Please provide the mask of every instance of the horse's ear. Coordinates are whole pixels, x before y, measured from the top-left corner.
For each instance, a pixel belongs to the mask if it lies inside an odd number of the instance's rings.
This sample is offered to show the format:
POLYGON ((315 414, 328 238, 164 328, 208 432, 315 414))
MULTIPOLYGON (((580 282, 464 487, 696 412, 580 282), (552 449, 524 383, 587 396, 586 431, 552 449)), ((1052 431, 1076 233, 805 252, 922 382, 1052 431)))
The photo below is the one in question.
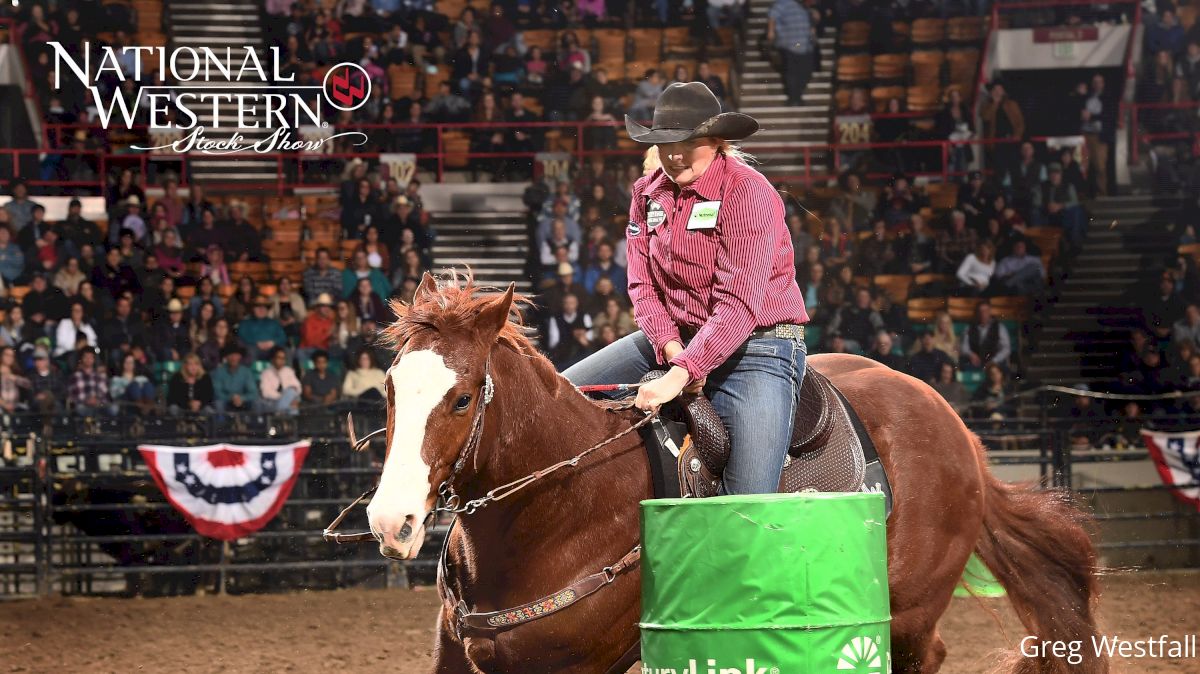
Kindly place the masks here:
POLYGON ((423 273, 422 279, 414 295, 413 302, 414 305, 427 301, 434 300, 438 294, 437 280, 432 274, 427 271, 423 273))
POLYGON ((477 324, 482 334, 486 335, 489 341, 495 338, 505 326, 509 319, 515 291, 515 283, 511 283, 504 294, 484 306, 481 310, 477 324))

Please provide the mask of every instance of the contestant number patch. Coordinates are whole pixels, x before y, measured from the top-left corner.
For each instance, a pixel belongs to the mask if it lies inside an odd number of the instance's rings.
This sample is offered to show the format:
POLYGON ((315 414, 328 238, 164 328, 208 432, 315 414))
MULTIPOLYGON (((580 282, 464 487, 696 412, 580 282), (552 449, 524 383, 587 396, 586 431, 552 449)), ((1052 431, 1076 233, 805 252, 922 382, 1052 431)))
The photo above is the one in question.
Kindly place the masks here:
POLYGON ((698 202, 693 205, 687 226, 688 230, 710 229, 715 228, 721 203, 720 201, 706 201, 704 202, 698 202))

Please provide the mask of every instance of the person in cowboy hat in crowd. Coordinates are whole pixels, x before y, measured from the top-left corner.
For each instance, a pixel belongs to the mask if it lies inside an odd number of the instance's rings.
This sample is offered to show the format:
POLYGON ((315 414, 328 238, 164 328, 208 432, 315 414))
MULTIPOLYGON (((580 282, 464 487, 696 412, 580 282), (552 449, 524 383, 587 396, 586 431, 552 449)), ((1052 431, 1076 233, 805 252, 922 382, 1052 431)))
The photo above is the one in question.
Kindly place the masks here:
POLYGON ((247 349, 248 358, 250 362, 266 358, 273 348, 287 345, 287 339, 286 334, 281 324, 276 320, 269 317, 270 300, 266 297, 261 295, 256 297, 253 308, 252 316, 241 321, 237 328, 238 336, 247 349))
POLYGON ((190 330, 185 318, 185 308, 181 300, 172 297, 168 302, 166 308, 166 321, 161 321, 153 343, 158 346, 158 356, 160 360, 179 360, 191 350, 190 330))
POLYGON ((640 330, 611 344, 565 371, 565 376, 577 385, 637 382, 649 369, 668 366, 666 375, 639 388, 635 405, 644 410, 655 409, 684 392, 705 392, 730 431, 732 450, 721 491, 728 494, 769 493, 777 488, 792 433, 794 408, 805 372, 806 351, 802 325, 809 320, 796 279, 793 251, 783 202, 767 178, 747 164, 745 155, 731 142, 748 137, 758 129, 758 122, 745 114, 721 111, 720 102, 702 82, 671 84, 657 100, 651 129, 625 117, 630 138, 652 147, 647 157, 649 173, 634 184, 627 231, 628 289, 640 330))
POLYGON ((119 226, 113 228, 110 222, 110 243, 119 243, 119 236, 127 229, 132 232, 135 243, 140 242, 145 238, 147 231, 147 224, 141 213, 141 199, 135 194, 131 194, 123 200, 125 211, 119 215, 119 226))
POLYGON ((320 293, 314 301, 308 308, 308 312, 300 327, 300 337, 298 357, 302 364, 311 354, 317 351, 328 351, 331 347, 331 339, 336 325, 332 296, 328 293, 320 293))

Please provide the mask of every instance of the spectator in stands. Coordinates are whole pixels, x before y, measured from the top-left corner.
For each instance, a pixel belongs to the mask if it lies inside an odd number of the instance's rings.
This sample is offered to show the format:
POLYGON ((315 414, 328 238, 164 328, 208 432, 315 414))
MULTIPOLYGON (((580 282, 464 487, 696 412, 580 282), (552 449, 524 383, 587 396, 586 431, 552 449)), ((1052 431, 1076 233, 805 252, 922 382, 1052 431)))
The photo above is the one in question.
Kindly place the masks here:
POLYGON ((230 348, 239 344, 234 336, 228 320, 222 317, 215 320, 212 325, 211 332, 196 351, 206 371, 214 371, 220 364, 226 351, 230 348))
MULTIPOLYGON (((503 122, 503 115, 496 102, 495 96, 491 91, 481 93, 479 97, 472 123, 480 125, 470 130, 470 154, 493 154, 508 152, 504 131, 493 126, 503 122)), ((470 164, 473 182, 479 182, 480 173, 488 175, 489 179, 495 183, 503 180, 504 159, 487 156, 477 156, 470 159, 470 164)))
MULTIPOLYGON (((219 225, 216 221, 215 213, 210 209, 202 210, 200 215, 199 226, 191 230, 188 238, 188 242, 195 259, 202 261, 207 261, 211 263, 210 254, 214 249, 223 252, 222 247, 227 239, 223 224, 219 225)), ((217 285, 228 285, 228 279, 212 278, 217 285)))
POLYGON ((546 327, 547 342, 546 347, 552 361, 560 371, 578 362, 589 353, 593 324, 591 317, 580 310, 580 300, 575 294, 567 294, 562 297, 560 308, 548 321, 546 327))
POLYGON ((213 386, 215 407, 218 412, 252 412, 257 411, 260 396, 257 378, 253 370, 243 364, 244 353, 241 347, 232 343, 223 350, 223 364, 213 370, 211 377, 213 386))
POLYGON ((880 330, 876 332, 874 345, 868 355, 871 359, 897 371, 904 371, 904 367, 905 363, 903 357, 893 351, 894 345, 892 335, 886 330, 880 330))
POLYGON ((469 32, 466 44, 455 53, 452 60, 452 81, 456 84, 458 93, 468 98, 475 98, 483 91, 484 81, 490 74, 490 55, 483 49, 481 35, 476 29, 469 32))
POLYGON ((181 368, 169 381, 166 402, 170 413, 176 416, 189 413, 194 414, 209 412, 214 401, 214 392, 211 378, 205 372, 198 356, 192 353, 184 355, 181 368))
POLYGON ((221 298, 217 293, 211 279, 207 277, 201 277, 197 283, 196 288, 196 293, 189 302, 189 313, 192 318, 198 316, 201 306, 206 303, 213 305, 215 317, 221 317, 224 313, 224 304, 221 298))
POLYGON ((82 416, 89 416, 109 411, 110 402, 107 377, 96 364, 97 356, 94 349, 85 349, 79 353, 77 366, 70 379, 68 387, 68 399, 75 413, 82 416))
POLYGON ((8 311, 0 325, 0 345, 7 347, 19 347, 27 341, 29 336, 26 332, 23 309, 20 304, 14 304, 8 311))
POLYGON ((109 379, 109 394, 115 405, 131 405, 136 412, 143 416, 148 415, 155 408, 157 393, 156 388, 145 370, 139 367, 137 360, 132 353, 126 353, 119 361, 117 372, 109 379))
POLYGON ((18 245, 12 241, 12 231, 6 226, 0 225, 0 276, 6 284, 13 284, 23 275, 25 264, 25 256, 18 245))
POLYGON ((342 203, 342 210, 341 221, 344 239, 361 239, 367 227, 371 226, 373 222, 378 222, 380 217, 378 198, 373 189, 369 180, 363 178, 357 181, 357 188, 354 196, 349 200, 342 203))
POLYGON ((1045 270, 1039 257, 1027 254, 1025 240, 1018 240, 1013 243, 1012 253, 1004 258, 997 264, 992 282, 992 293, 1000 295, 1012 295, 1035 296, 1040 294, 1045 282, 1045 270))
POLYGON ((883 220, 877 220, 874 225, 874 229, 870 237, 860 241, 855 259, 855 266, 857 274, 865 276, 873 276, 898 272, 897 266, 898 256, 895 241, 888 236, 886 225, 883 220))
POLYGON ((375 404, 384 400, 385 390, 385 373, 373 362, 371 353, 366 349, 361 349, 356 352, 354 361, 355 367, 348 372, 343 382, 342 391, 343 398, 354 401, 375 404))
MULTIPOLYGON (((327 293, 321 293, 310 306, 310 310, 300 326, 300 350, 298 354, 301 361, 305 360, 309 354, 318 350, 330 351, 338 346, 330 341, 334 335, 336 326, 334 313, 332 296, 327 293)), ((353 313, 349 308, 347 302, 347 313, 353 313)), ((339 302, 340 309, 343 302, 339 302)))
POLYGON ((196 314, 190 315, 188 322, 191 347, 198 350, 207 340, 211 333, 212 327, 217 317, 215 307, 211 302, 206 301, 201 303, 199 310, 196 314))
POLYGON ((985 366, 985 380, 972 396, 972 407, 977 418, 998 420, 1015 416, 1016 406, 1013 397, 1015 389, 1002 367, 994 363, 990 363, 985 366))
POLYGON ((39 271, 34 271, 30 283, 30 289, 22 300, 22 304, 26 310, 26 317, 33 325, 40 326, 44 323, 51 323, 66 317, 70 307, 65 296, 62 291, 49 285, 45 272, 39 271))
POLYGON ((364 250, 358 250, 353 255, 351 265, 342 272, 342 282, 339 296, 348 297, 353 293, 360 279, 366 279, 370 281, 371 288, 379 298, 390 297, 391 287, 386 277, 379 269, 370 266, 367 254, 364 250))
POLYGON ((69 252, 73 255, 78 255, 83 245, 99 246, 102 242, 103 236, 98 226, 93 222, 81 216, 82 207, 79 199, 73 197, 69 203, 67 217, 59 223, 63 238, 67 242, 69 252))
POLYGON ((1200 305, 1194 301, 1186 305, 1183 317, 1172 325, 1172 340, 1176 343, 1183 343, 1190 344, 1195 348, 1200 349, 1200 305))
POLYGON ((797 0, 775 0, 768 13, 767 41, 780 51, 783 62, 783 76, 788 105, 802 105, 803 95, 814 69, 814 44, 812 22, 808 8, 797 0))
POLYGON ((307 314, 307 309, 304 299, 296 289, 292 279, 287 276, 280 278, 276 293, 271 298, 271 305, 268 315, 284 324, 290 320, 303 321, 307 314))
POLYGON ((257 287, 255 282, 250 276, 242 276, 238 281, 237 288, 233 296, 229 299, 226 314, 232 323, 236 325, 253 314, 253 307, 258 295, 257 287))
POLYGON ((1108 140, 1111 134, 1106 109, 1105 78, 1099 73, 1092 76, 1090 93, 1080 111, 1081 121, 1081 131, 1084 136, 1088 152, 1088 172, 1094 178, 1098 195, 1108 195, 1108 157, 1110 144, 1108 140))
MULTIPOLYGON (((727 108, 728 105, 726 101, 727 93, 725 84, 721 78, 712 72, 710 62, 703 60, 698 63, 696 74, 694 80, 702 83, 706 85, 722 103, 722 108, 727 108)), ((709 0, 709 4, 710 12, 713 7, 714 0, 709 0)), ((712 33, 712 38, 717 39, 716 33, 712 33)))
POLYGON ((960 174, 966 171, 973 161, 973 151, 968 142, 974 138, 973 114, 963 99, 961 91, 956 85, 947 89, 945 105, 935 120, 936 133, 938 137, 954 142, 949 151, 949 170, 955 174, 960 174))
POLYGON ((62 294, 69 296, 76 294, 79 290, 79 284, 88 281, 88 276, 84 272, 79 270, 79 258, 67 258, 66 263, 60 267, 54 274, 54 279, 53 284, 56 289, 62 290, 62 294))
POLYGON ((204 212, 213 212, 213 204, 206 198, 202 184, 193 181, 188 187, 188 201, 183 205, 181 213, 181 220, 178 226, 184 235, 185 240, 191 244, 193 250, 202 251, 207 247, 192 239, 192 233, 201 227, 204 212))
POLYGON ((1159 12, 1157 21, 1147 21, 1144 47, 1147 54, 1155 54, 1166 52, 1175 55, 1181 54, 1184 50, 1186 35, 1184 28, 1180 23, 1173 7, 1168 5, 1159 12))
POLYGON ((56 358, 62 356, 75 349, 77 335, 83 334, 86 338, 88 346, 94 349, 99 345, 95 329, 87 320, 83 303, 77 299, 70 304, 69 317, 61 321, 57 324, 54 354, 56 358))
POLYGON ((229 268, 224 260, 224 248, 210 242, 209 249, 204 254, 204 263, 200 265, 200 276, 209 278, 213 285, 228 285, 233 284, 233 277, 229 275, 229 268))
POLYGON ((855 232, 867 231, 871 226, 874 207, 874 199, 871 193, 863 190, 860 176, 852 172, 848 172, 838 176, 839 192, 831 201, 828 212, 829 216, 835 217, 855 232))
POLYGON ((40 250, 48 233, 54 227, 44 219, 45 209, 42 205, 34 203, 30 210, 30 222, 17 234, 17 242, 23 250, 28 263, 34 265, 38 265, 40 250))
POLYGON ((956 209, 964 212, 967 216, 968 224, 975 229, 982 229, 992 205, 993 195, 990 189, 986 187, 983 175, 980 171, 971 171, 968 176, 967 184, 959 189, 957 195, 956 209))
POLYGON ((231 207, 232 219, 225 228, 225 248, 232 260, 239 262, 256 261, 254 262, 266 261, 262 251, 262 234, 247 220, 246 215, 247 205, 243 202, 237 202, 231 207))
POLYGON ((1011 354, 1011 343, 1007 328, 993 317, 991 305, 984 300, 976 309, 976 322, 967 328, 961 340, 962 367, 977 370, 981 369, 990 364, 996 364, 1002 367, 1008 367, 1011 354))
POLYGON ((997 174, 1004 175, 1017 164, 1017 150, 1012 143, 1024 139, 1026 131, 1024 117, 1019 105, 1013 99, 1009 98, 1003 85, 998 82, 993 82, 990 89, 990 96, 983 105, 980 113, 983 125, 983 139, 1003 142, 992 145, 988 165, 995 167, 997 174))
POLYGON ((581 306, 586 313, 595 316, 603 312, 609 299, 616 299, 620 305, 626 306, 629 300, 625 290, 627 286, 617 287, 610 277, 602 276, 597 279, 594 292, 581 299, 581 306))
POLYGON ((820 240, 822 262, 830 266, 840 266, 846 264, 853 258, 855 249, 854 243, 850 234, 844 230, 841 221, 831 216, 825 221, 825 230, 820 240))
POLYGON ((599 245, 597 252, 597 260, 595 264, 588 267, 583 273, 583 286, 589 293, 594 292, 598 279, 605 276, 611 280, 616 288, 625 288, 627 284, 626 270, 615 263, 613 246, 609 242, 604 242, 599 245))
POLYGON ((965 212, 956 210, 951 213, 949 228, 938 234, 936 247, 937 257, 937 268, 939 272, 947 274, 956 272, 966 257, 974 251, 978 242, 978 237, 976 231, 967 227, 965 212))
POLYGON ((625 309, 621 301, 615 297, 609 296, 606 301, 602 312, 593 317, 593 329, 597 332, 605 327, 612 327, 618 339, 634 332, 638 329, 630 312, 625 309))
POLYGON ((919 274, 932 273, 936 260, 936 242, 922 216, 914 214, 911 219, 913 230, 908 242, 908 271, 915 275, 919 274))
POLYGON ((350 296, 348 297, 360 319, 369 320, 381 323, 390 321, 391 316, 382 298, 372 290, 371 280, 367 278, 359 278, 350 296))
POLYGON ((819 261, 807 267, 807 278, 802 278, 799 284, 803 294, 806 310, 810 317, 810 324, 823 325, 828 318, 826 307, 823 301, 825 274, 825 267, 819 261))
POLYGON ((1193 39, 1188 42, 1185 54, 1179 59, 1175 66, 1175 81, 1176 99, 1180 101, 1186 100, 1195 101, 1200 100, 1200 41, 1193 39))
POLYGON ((268 313, 270 302, 265 296, 260 296, 255 299, 252 317, 242 320, 237 326, 238 337, 245 346, 250 360, 254 361, 265 358, 276 348, 286 346, 287 342, 286 334, 278 321, 269 318, 268 313))
POLYGON ((463 9, 458 19, 454 24, 451 33, 453 47, 457 50, 466 47, 469 34, 473 31, 482 32, 482 27, 478 20, 476 12, 473 7, 468 6, 463 9))
POLYGON ((1042 184, 1041 189, 1035 193, 1034 207, 1040 216, 1040 222, 1062 228, 1069 247, 1074 251, 1079 251, 1086 231, 1086 215, 1072 186, 1063 181, 1062 164, 1052 163, 1049 168, 1049 181, 1042 184))
POLYGON ((14 233, 19 235, 22 231, 33 219, 33 208, 37 204, 28 198, 28 187, 22 179, 15 179, 10 184, 10 193, 11 199, 3 206, 8 215, 8 224, 14 233))
POLYGON ((1037 160, 1033 144, 1027 141, 1020 144, 1018 161, 1013 165, 1009 167, 1004 179, 1004 184, 1011 191, 1013 204, 1019 209, 1028 212, 1032 206, 1036 203, 1037 193, 1041 186, 1048 178, 1047 169, 1041 162, 1037 160))
POLYGON ((144 343, 146 338, 146 327, 140 316, 133 314, 133 302, 130 296, 122 295, 116 299, 112 316, 101 324, 99 336, 99 345, 109 357, 109 362, 114 364, 118 363, 121 356, 128 353, 134 343, 144 343))
POLYGON ((1075 189, 1077 195, 1081 195, 1087 193, 1087 183, 1080 165, 1075 156, 1076 150, 1071 147, 1064 147, 1060 153, 1060 163, 1063 168, 1063 181, 1075 189))
POLYGON ((636 120, 647 120, 652 118, 655 105, 658 98, 666 87, 659 71, 655 69, 648 69, 635 89, 633 101, 628 112, 629 116, 636 120))
POLYGON ((1167 339, 1171 334, 1175 322, 1184 315, 1185 306, 1182 299, 1176 289, 1174 280, 1169 272, 1163 272, 1160 277, 1156 291, 1140 303, 1145 327, 1159 339, 1167 339))
POLYGON ((596 125, 584 128, 584 148, 590 150, 608 150, 616 147, 617 135, 615 126, 609 126, 617 122, 616 118, 606 107, 604 99, 599 95, 591 97, 590 112, 584 120, 596 125))
POLYGON ((183 276, 185 270, 184 251, 178 240, 177 235, 174 229, 169 229, 164 232, 162 242, 154 247, 152 255, 164 273, 177 279, 183 276))
POLYGON ((943 371, 944 366, 950 366, 953 373, 954 362, 946 352, 936 347, 935 340, 935 332, 927 331, 921 334, 916 344, 916 349, 909 358, 907 372, 919 380, 932 384, 937 380, 943 371))
POLYGON ((281 347, 275 347, 270 351, 269 365, 262 373, 260 379, 260 397, 262 408, 267 413, 282 413, 294 416, 298 414, 302 389, 300 382, 294 371, 288 364, 287 351, 281 347))
POLYGON ((148 227, 141 210, 142 202, 136 195, 130 195, 124 202, 125 209, 122 215, 114 222, 110 220, 110 241, 117 240, 127 232, 131 233, 134 244, 140 244, 147 239, 148 227))
POLYGON ((870 289, 860 288, 854 293, 854 302, 837 310, 828 326, 829 331, 838 332, 845 340, 846 348, 855 352, 863 352, 870 348, 873 335, 885 328, 882 317, 872 306, 873 298, 870 289))
POLYGON ((318 350, 312 354, 313 367, 302 377, 302 400, 305 404, 330 406, 337 402, 340 398, 342 386, 342 377, 329 370, 329 354, 322 350, 318 350))
POLYGON ((323 247, 318 249, 314 266, 306 269, 303 275, 303 283, 304 293, 310 302, 324 293, 328 293, 331 297, 335 295, 342 295, 343 283, 342 274, 331 266, 331 259, 329 250, 323 247))
POLYGON ((159 360, 179 360, 185 354, 191 351, 190 329, 184 317, 185 313, 183 303, 177 298, 173 298, 166 304, 166 320, 158 320, 156 327, 156 332, 153 342, 158 348, 157 356, 159 360))
POLYGON ((449 81, 443 81, 438 86, 438 93, 429 101, 425 109, 429 122, 440 123, 464 122, 469 119, 471 112, 471 104, 467 99, 452 90, 449 81))
POLYGON ((968 255, 959 266, 956 276, 960 284, 960 290, 971 295, 982 295, 987 289, 996 270, 996 264, 993 244, 986 240, 977 244, 975 252, 968 255))

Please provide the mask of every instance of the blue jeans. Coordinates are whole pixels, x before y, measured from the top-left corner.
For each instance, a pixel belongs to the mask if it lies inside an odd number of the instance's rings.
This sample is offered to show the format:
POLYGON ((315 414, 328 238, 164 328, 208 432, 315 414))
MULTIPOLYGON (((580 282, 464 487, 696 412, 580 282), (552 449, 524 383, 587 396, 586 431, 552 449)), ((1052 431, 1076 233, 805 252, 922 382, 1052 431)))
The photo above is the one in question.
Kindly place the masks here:
POLYGON ((281 392, 280 397, 276 399, 264 398, 260 399, 260 405, 263 412, 268 413, 280 413, 294 416, 298 415, 298 409, 292 408, 291 405, 300 395, 300 391, 293 388, 286 388, 281 392))
MULTIPOLYGON (((731 440, 731 455, 725 471, 720 494, 774 493, 777 489, 791 439, 796 405, 806 366, 806 344, 800 339, 763 338, 750 340, 707 377, 705 393, 724 422, 731 440)), ((617 341, 566 370, 563 374, 575 385, 637 383, 646 372, 657 368, 653 347, 642 332, 638 331, 617 341)))

